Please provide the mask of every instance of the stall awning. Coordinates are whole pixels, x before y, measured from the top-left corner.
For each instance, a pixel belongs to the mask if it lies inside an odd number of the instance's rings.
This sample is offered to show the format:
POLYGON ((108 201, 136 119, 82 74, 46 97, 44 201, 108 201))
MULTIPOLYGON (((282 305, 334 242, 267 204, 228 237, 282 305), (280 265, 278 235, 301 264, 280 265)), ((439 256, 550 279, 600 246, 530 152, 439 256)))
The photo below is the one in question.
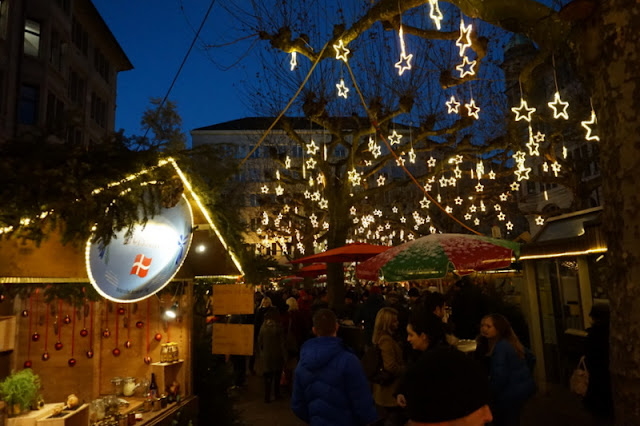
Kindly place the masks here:
POLYGON ((607 252, 607 247, 601 227, 602 206, 555 217, 549 218, 542 229, 533 237, 531 242, 522 246, 520 260, 592 254, 607 252))

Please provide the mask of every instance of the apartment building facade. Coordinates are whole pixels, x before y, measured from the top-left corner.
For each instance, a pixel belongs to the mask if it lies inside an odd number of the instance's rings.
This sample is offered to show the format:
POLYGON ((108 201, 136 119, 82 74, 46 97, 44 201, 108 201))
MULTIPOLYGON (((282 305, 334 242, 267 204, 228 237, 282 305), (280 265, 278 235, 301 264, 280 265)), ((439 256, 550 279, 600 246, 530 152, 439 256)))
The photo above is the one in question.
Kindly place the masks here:
POLYGON ((0 142, 37 132, 56 136, 61 140, 84 146, 99 142, 114 130, 116 104, 117 76, 119 72, 133 69, 132 64, 93 4, 90 0, 0 0, 0 142))

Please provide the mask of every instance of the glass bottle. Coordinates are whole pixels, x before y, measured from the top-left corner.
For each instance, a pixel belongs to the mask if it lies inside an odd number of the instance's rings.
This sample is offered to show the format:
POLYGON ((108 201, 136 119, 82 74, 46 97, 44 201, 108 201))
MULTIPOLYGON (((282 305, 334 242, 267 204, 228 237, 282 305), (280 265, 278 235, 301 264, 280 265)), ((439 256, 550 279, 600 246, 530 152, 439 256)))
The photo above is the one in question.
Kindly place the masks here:
POLYGON ((159 392, 158 391, 158 387, 156 383, 155 374, 156 373, 151 373, 151 380, 149 386, 149 396, 152 398, 157 398, 159 392))

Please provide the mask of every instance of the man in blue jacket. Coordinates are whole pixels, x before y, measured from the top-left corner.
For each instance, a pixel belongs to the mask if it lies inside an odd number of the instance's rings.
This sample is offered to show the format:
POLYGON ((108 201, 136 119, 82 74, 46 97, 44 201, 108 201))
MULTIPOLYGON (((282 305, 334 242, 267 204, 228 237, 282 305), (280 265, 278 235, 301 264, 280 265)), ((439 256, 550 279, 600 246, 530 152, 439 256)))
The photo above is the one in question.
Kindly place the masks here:
POLYGON ((336 316, 330 309, 321 309, 313 316, 313 332, 317 337, 309 340, 302 346, 299 361, 295 373, 292 401, 292 409, 299 418, 313 426, 364 426, 375 422, 378 418, 370 388, 357 356, 346 347, 337 335, 338 325, 336 316))

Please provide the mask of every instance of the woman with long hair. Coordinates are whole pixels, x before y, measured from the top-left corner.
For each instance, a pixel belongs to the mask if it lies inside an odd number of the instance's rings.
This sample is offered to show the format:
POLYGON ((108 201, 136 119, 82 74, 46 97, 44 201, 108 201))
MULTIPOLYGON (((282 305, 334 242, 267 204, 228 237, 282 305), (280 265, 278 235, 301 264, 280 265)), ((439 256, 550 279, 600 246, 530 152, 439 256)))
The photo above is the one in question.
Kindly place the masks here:
POLYGON ((532 396, 536 389, 526 358, 526 352, 524 347, 513 330, 507 318, 500 314, 491 314, 484 317, 481 322, 481 334, 478 338, 478 347, 479 355, 484 356, 489 367, 489 376, 492 401, 492 409, 495 426, 516 426, 520 424, 520 415, 523 406, 527 399, 532 396))
POLYGON ((404 425, 405 421, 401 407, 399 407, 394 394, 400 377, 404 370, 403 353, 400 345, 395 340, 393 336, 396 332, 399 324, 398 317, 398 310, 391 308, 385 307, 380 309, 376 316, 373 330, 372 343, 380 349, 384 370, 391 374, 394 378, 392 382, 387 384, 373 383, 373 394, 374 400, 379 409, 384 420, 384 426, 395 426, 404 425))

